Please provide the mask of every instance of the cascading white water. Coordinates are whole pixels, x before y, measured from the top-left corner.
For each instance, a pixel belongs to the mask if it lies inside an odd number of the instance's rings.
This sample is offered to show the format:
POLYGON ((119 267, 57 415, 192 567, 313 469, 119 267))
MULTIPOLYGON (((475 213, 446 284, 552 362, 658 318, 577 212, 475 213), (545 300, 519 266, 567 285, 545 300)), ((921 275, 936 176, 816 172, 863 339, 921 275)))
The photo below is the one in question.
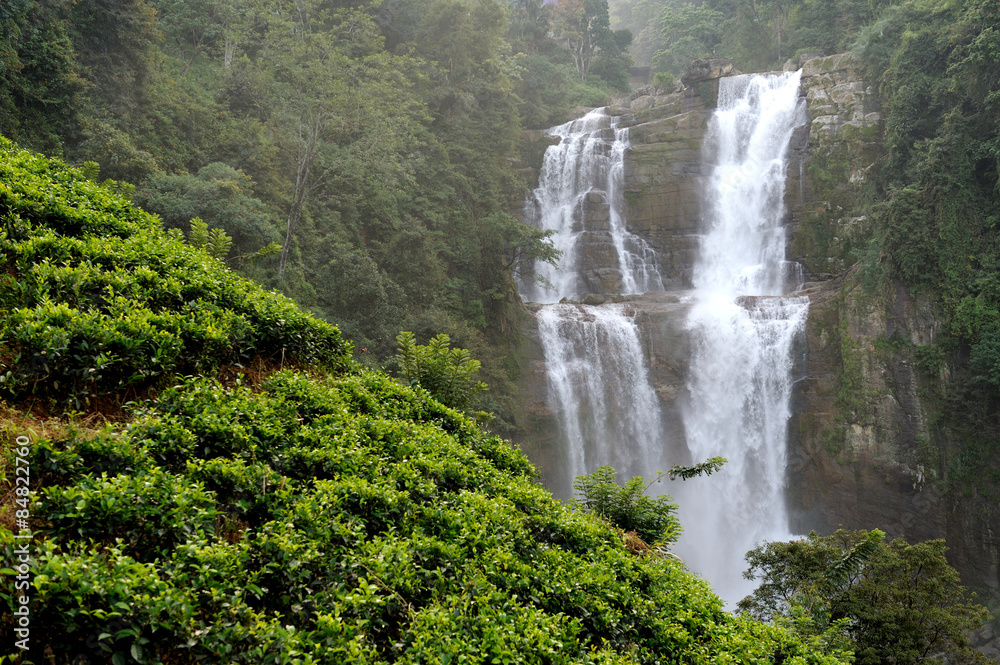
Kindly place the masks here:
MULTIPOLYGON (((698 461, 721 454, 730 460, 724 470, 711 478, 671 487, 678 496, 686 532, 678 548, 689 565, 706 576, 724 598, 733 603, 750 589, 741 576, 744 553, 761 540, 788 537, 784 497, 786 429, 790 411, 792 348, 803 327, 808 308, 807 299, 782 296, 798 281, 784 257, 783 203, 787 148, 794 126, 805 120, 798 93, 799 73, 776 76, 749 76, 720 80, 719 102, 705 150, 714 163, 705 200, 706 229, 693 277, 695 297, 687 322, 692 352, 684 426, 691 460, 698 461)), ((573 478, 606 463, 615 466, 623 478, 635 474, 649 476, 683 456, 663 450, 663 421, 635 323, 620 306, 546 305, 538 309, 537 317, 548 382, 548 402, 561 427, 560 478, 546 479, 552 489, 566 496, 573 478)), ((602 250, 614 246, 616 279, 607 278, 608 265, 601 266, 601 287, 616 283, 619 294, 663 289, 653 251, 624 227, 622 183, 629 134, 601 109, 549 131, 562 140, 547 150, 539 187, 528 201, 536 225, 554 231, 553 242, 564 254, 558 270, 537 265, 535 275, 552 284, 547 290, 525 280, 521 285, 525 298, 547 303, 595 291, 593 258, 612 254, 602 250), (607 204, 608 214, 588 214, 588 204, 607 204)))
POLYGON ((649 472, 643 467, 650 459, 658 459, 662 452, 659 442, 662 429, 658 401, 650 382, 637 326, 620 305, 589 306, 577 305, 550 305, 540 309, 537 318, 547 371, 549 402, 558 417, 564 439, 563 477, 550 480, 565 494, 575 477, 592 472, 599 466, 610 465, 626 476, 649 472))
MULTIPOLYGON (((572 479, 609 463, 622 474, 643 472, 638 464, 656 450, 661 427, 659 405, 647 373, 646 362, 637 327, 623 307, 612 304, 597 306, 546 304, 537 313, 539 337, 545 358, 549 406, 561 425, 557 472, 546 479, 552 491, 564 496, 572 495, 572 479)), ((547 148, 538 186, 525 206, 537 227, 553 231, 553 245, 563 253, 558 267, 537 263, 533 276, 521 280, 521 293, 526 299, 553 304, 563 298, 577 299, 589 293, 634 294, 663 288, 654 253, 644 240, 626 230, 624 213, 624 157, 629 145, 629 130, 600 108, 579 119, 550 129, 549 134, 560 138, 559 144, 547 148)))
POLYGON ((619 118, 608 115, 605 109, 597 109, 578 119, 550 129, 549 135, 560 138, 559 144, 549 147, 545 154, 538 187, 529 197, 526 207, 530 221, 541 229, 553 231, 552 244, 563 253, 559 267, 539 262, 534 268, 534 276, 540 280, 522 279, 521 295, 534 302, 551 303, 564 298, 577 299, 588 293, 609 293, 606 283, 600 284, 582 260, 586 244, 610 243, 614 250, 614 265, 609 267, 616 276, 613 292, 625 294, 642 293, 663 287, 656 265, 655 253, 645 241, 627 230, 624 217, 624 156, 629 144, 629 129, 618 127, 619 118), (607 219, 588 220, 584 212, 588 203, 607 204, 607 219))
POLYGON ((736 602, 754 588, 741 575, 744 553, 763 540, 789 539, 784 493, 787 434, 792 382, 792 345, 803 329, 808 309, 808 298, 780 296, 789 291, 788 266, 785 261, 784 194, 787 149, 794 127, 802 122, 803 105, 798 93, 800 72, 777 75, 752 75, 720 79, 719 106, 713 117, 705 152, 715 163, 706 192, 705 231, 694 270, 695 302, 687 322, 693 349, 689 377, 690 404, 684 415, 686 437, 693 460, 722 455, 730 461, 721 472, 707 480, 671 488, 679 496, 685 533, 677 548, 689 566, 711 581, 716 591, 729 602, 736 602))

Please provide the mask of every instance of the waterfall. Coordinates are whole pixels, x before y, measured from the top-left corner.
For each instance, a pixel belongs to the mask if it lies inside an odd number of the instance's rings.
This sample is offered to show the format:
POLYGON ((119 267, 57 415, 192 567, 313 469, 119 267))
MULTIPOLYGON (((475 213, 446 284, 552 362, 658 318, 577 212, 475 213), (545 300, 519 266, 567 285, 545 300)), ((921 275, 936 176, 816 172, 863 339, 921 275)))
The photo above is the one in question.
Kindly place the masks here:
POLYGON ((573 478, 610 463, 623 479, 635 474, 650 477, 671 464, 724 455, 730 463, 710 478, 672 484, 668 490, 677 495, 685 532, 677 549, 690 567, 705 576, 726 601, 736 602, 752 588, 741 578, 744 554, 762 540, 788 538, 784 488, 793 345, 801 337, 808 308, 808 299, 785 295, 802 281, 798 266, 785 261, 784 188, 788 144, 794 127, 806 120, 798 91, 800 73, 720 79, 719 106, 712 119, 704 151, 708 173, 703 212, 704 231, 692 278, 694 290, 685 328, 692 348, 683 421, 687 450, 668 450, 661 404, 650 381, 647 357, 631 309, 624 305, 553 304, 588 294, 626 294, 664 290, 653 250, 625 227, 623 185, 629 132, 602 109, 548 131, 561 140, 547 150, 538 186, 527 202, 529 221, 552 232, 555 246, 564 253, 558 269, 541 264, 519 284, 524 298, 544 303, 535 314, 545 363, 548 409, 559 425, 559 440, 547 454, 559 472, 545 481, 556 494, 569 495, 573 478))
POLYGON ((563 478, 554 480, 566 494, 575 477, 592 472, 602 465, 612 465, 624 477, 647 473, 646 464, 661 454, 659 439, 662 428, 657 397, 651 385, 637 327, 621 305, 588 306, 580 305, 550 305, 540 309, 537 318, 546 366, 549 400, 557 416, 564 439, 563 478))
POLYGON ((635 322, 622 305, 597 305, 553 304, 562 299, 578 299, 588 294, 634 294, 663 288, 654 252, 645 241, 626 229, 624 209, 624 158, 629 145, 629 129, 618 126, 620 118, 609 116, 604 109, 597 109, 580 118, 547 131, 561 141, 547 149, 538 186, 526 202, 530 220, 542 229, 553 231, 553 243, 563 254, 558 267, 537 263, 533 276, 522 277, 520 288, 524 298, 547 304, 536 315, 546 370, 549 406, 560 426, 558 476, 546 479, 554 493, 570 497, 573 479, 606 464, 614 466, 622 477, 646 472, 641 464, 657 451, 661 426, 658 400, 649 380, 646 359, 635 322))
POLYGON ((688 383, 690 402, 684 413, 685 434, 693 460, 719 455, 729 458, 726 468, 709 479, 671 488, 681 500, 681 519, 686 531, 677 548, 690 567, 704 575, 723 598, 734 603, 754 587, 741 577, 744 553, 763 540, 789 539, 784 492, 793 344, 802 333, 808 309, 808 298, 782 296, 798 286, 785 256, 784 193, 787 148, 794 127, 802 122, 803 107, 798 93, 800 72, 777 75, 752 75, 720 79, 719 102, 704 148, 713 167, 705 195, 704 217, 705 231, 694 270, 695 303, 686 322, 693 348, 688 383))
POLYGON ((553 245, 563 253, 559 268, 543 263, 536 264, 533 275, 522 277, 520 288, 522 296, 534 302, 553 303, 563 298, 578 299, 587 294, 634 294, 663 288, 654 252, 645 241, 627 230, 624 215, 624 155, 629 146, 629 129, 618 127, 620 118, 607 115, 606 109, 596 109, 581 118, 547 130, 549 135, 560 138, 560 142, 546 151, 537 189, 530 195, 526 205, 529 221, 542 229, 552 231, 553 245))

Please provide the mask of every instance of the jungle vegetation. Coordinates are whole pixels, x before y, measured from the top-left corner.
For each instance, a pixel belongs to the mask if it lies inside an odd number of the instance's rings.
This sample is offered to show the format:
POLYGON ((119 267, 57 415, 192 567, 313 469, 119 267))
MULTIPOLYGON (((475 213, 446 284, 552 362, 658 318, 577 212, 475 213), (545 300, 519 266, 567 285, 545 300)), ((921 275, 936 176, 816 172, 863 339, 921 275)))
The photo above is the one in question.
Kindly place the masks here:
POLYGON ((23 146, 79 164, 96 163, 95 180, 116 180, 143 208, 160 216, 165 227, 186 230, 195 216, 233 239, 228 261, 237 271, 285 294, 316 315, 338 325, 363 363, 379 366, 393 354, 398 332, 412 330, 422 341, 444 333, 479 358, 492 391, 483 394, 481 406, 497 414, 494 426, 503 429, 510 420, 511 382, 517 370, 505 359, 516 338, 519 304, 512 275, 521 262, 556 258, 541 232, 517 222, 509 213, 530 187, 520 171, 522 127, 545 127, 564 120, 570 105, 603 105, 611 92, 628 90, 628 33, 610 31, 606 2, 597 0, 552 6, 529 2, 512 7, 502 0, 389 0, 359 3, 322 0, 15 0, 0 7, 0 134, 23 146), (273 242, 282 250, 247 261, 273 242))

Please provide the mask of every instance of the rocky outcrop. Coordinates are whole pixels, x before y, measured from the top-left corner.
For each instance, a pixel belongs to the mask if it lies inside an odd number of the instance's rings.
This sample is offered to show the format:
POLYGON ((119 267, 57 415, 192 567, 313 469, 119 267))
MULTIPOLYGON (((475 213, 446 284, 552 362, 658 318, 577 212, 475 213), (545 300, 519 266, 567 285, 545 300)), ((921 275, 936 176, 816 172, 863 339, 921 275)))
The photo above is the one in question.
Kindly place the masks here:
POLYGON ((853 253, 866 232, 866 217, 858 209, 858 196, 881 147, 881 119, 875 95, 857 72, 854 59, 848 53, 834 56, 813 58, 802 63, 801 91, 808 104, 810 124, 798 130, 794 137, 786 190, 786 203, 790 216, 791 242, 788 257, 804 265, 812 279, 828 279, 845 271, 856 259, 853 253))
POLYGON ((719 78, 734 73, 731 61, 716 59, 709 61, 697 61, 686 79, 692 82, 669 94, 647 94, 634 97, 628 105, 631 146, 625 156, 625 183, 626 217, 629 230, 645 239, 658 253, 661 273, 668 288, 689 287, 699 231, 702 184, 702 143, 716 102, 719 78))
POLYGON ((692 62, 687 71, 681 78, 682 83, 686 86, 690 86, 701 82, 739 74, 741 73, 733 68, 732 59, 722 58, 698 59, 692 62))

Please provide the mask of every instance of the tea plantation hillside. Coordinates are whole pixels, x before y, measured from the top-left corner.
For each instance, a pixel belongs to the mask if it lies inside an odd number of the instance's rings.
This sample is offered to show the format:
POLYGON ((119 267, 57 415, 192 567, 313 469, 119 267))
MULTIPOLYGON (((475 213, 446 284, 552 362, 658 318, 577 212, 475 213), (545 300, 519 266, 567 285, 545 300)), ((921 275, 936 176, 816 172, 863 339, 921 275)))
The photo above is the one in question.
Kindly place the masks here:
POLYGON ((805 645, 781 629, 728 615, 710 589, 673 557, 636 556, 611 525, 560 504, 533 481, 533 468, 521 453, 423 392, 354 365, 338 331, 297 309, 290 301, 233 275, 221 263, 160 230, 157 220, 61 163, 27 153, 6 142, 0 144, 0 244, 4 263, 0 285, 0 368, 4 425, 2 525, 2 661, 29 663, 418 663, 430 665, 540 663, 839 663, 820 640, 805 645), (19 591, 13 577, 18 509, 30 512, 32 586, 19 591), (25 601, 30 611, 26 652, 15 647, 15 611, 25 601), (31 500, 15 491, 14 477, 26 460, 30 468, 31 500))

